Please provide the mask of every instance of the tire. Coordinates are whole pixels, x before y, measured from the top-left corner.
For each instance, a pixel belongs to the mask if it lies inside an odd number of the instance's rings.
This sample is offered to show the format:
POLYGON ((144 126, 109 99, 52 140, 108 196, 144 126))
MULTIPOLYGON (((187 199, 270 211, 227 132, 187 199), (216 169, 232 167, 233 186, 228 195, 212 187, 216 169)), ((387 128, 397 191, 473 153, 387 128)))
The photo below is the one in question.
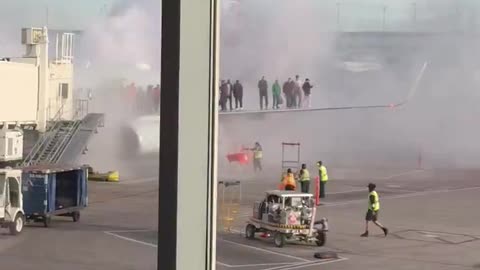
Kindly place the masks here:
POLYGON ((245 231, 245 235, 247 239, 254 239, 256 230, 256 227, 254 225, 250 224, 249 223, 246 227, 245 231))
POLYGON ((318 232, 318 234, 316 238, 317 238, 316 242, 317 246, 324 246, 326 242, 326 232, 322 231, 320 232, 318 232))
POLYGON ((21 233, 25 224, 25 218, 23 214, 21 213, 17 213, 17 214, 15 217, 14 222, 12 222, 9 226, 9 230, 11 235, 17 235, 21 233))
POLYGON ((72 213, 72 216, 73 222, 78 222, 80 219, 80 212, 78 211, 76 211, 72 213))
POLYGON ((49 216, 44 216, 43 219, 43 223, 44 227, 49 227, 51 223, 51 217, 49 216))
POLYGON ((274 243, 276 247, 280 248, 284 246, 286 241, 286 236, 282 233, 276 232, 274 236, 274 243))

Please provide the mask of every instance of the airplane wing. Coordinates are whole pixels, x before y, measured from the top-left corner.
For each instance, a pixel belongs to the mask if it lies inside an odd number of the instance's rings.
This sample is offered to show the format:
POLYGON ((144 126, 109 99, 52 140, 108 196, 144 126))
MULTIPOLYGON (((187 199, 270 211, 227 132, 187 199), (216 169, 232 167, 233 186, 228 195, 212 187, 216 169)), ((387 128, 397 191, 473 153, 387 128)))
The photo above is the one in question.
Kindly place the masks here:
POLYGON ((307 108, 291 109, 269 110, 249 110, 241 111, 223 112, 219 112, 219 115, 226 115, 249 114, 260 114, 279 113, 283 113, 287 112, 291 113, 295 112, 316 111, 324 111, 341 110, 364 109, 389 108, 394 108, 402 106, 408 103, 413 96, 416 92, 419 84, 428 65, 425 61, 409 91, 407 97, 403 101, 395 103, 387 104, 370 105, 348 106, 331 107, 315 108, 307 108))

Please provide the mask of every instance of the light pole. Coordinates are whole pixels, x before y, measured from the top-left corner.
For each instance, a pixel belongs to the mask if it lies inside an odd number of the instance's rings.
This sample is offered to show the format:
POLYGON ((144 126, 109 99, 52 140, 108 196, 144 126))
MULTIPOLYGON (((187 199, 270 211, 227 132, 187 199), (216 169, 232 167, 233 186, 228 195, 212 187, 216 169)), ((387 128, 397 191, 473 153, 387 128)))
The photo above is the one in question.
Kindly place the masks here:
POLYGON ((383 13, 382 26, 382 30, 385 31, 386 27, 386 14, 387 6, 383 6, 383 13))
POLYGON ((413 13, 413 29, 415 29, 417 17, 416 2, 414 2, 412 3, 413 13))
POLYGON ((340 4, 338 1, 336 4, 336 11, 337 27, 337 31, 340 31, 340 4))

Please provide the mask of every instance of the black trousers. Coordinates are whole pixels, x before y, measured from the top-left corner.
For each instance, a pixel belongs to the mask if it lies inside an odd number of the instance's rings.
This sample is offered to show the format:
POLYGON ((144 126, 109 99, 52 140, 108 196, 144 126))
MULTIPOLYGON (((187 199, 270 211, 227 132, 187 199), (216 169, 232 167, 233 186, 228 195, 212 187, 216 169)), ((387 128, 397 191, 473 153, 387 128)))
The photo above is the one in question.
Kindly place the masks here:
POLYGON ((309 193, 309 191, 310 181, 302 181, 300 182, 301 184, 301 192, 304 193, 309 193))
POLYGON ((293 99, 291 94, 289 93, 285 93, 286 102, 286 106, 287 108, 291 108, 293 105, 293 99))
POLYGON ((261 90, 260 90, 259 94, 260 96, 260 100, 259 98, 260 104, 260 109, 263 109, 264 108, 263 105, 263 101, 265 101, 265 108, 269 108, 268 107, 268 95, 267 91, 261 90))
POLYGON ((286 185, 285 187, 285 191, 286 190, 294 191, 295 189, 295 187, 291 185, 286 185))
POLYGON ((290 98, 291 98, 291 102, 290 105, 291 103, 291 108, 296 108, 297 106, 297 102, 296 95, 293 93, 291 93, 290 98))
POLYGON ((227 96, 227 99, 229 103, 229 107, 231 111, 233 109, 232 102, 233 97, 230 95, 231 96, 227 96))
POLYGON ((239 97, 235 97, 235 108, 243 108, 243 97, 241 96, 237 96, 239 97))
POLYGON ((320 181, 320 198, 325 198, 325 194, 326 190, 325 192, 326 182, 324 181, 320 181))
POLYGON ((219 103, 220 103, 221 109, 222 111, 226 111, 226 104, 227 98, 225 97, 221 97, 219 103))

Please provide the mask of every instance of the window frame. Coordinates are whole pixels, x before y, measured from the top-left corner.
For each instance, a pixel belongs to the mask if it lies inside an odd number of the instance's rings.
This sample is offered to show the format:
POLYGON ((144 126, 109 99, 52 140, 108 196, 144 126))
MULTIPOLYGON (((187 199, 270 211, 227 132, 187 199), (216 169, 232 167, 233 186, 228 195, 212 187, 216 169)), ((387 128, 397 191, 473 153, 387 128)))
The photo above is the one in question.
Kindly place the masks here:
POLYGON ((174 269, 205 270, 215 269, 216 261, 216 231, 217 135, 218 109, 216 105, 218 84, 218 66, 219 0, 162 0, 161 92, 160 123, 161 130, 160 134, 158 238, 158 269, 174 269))

